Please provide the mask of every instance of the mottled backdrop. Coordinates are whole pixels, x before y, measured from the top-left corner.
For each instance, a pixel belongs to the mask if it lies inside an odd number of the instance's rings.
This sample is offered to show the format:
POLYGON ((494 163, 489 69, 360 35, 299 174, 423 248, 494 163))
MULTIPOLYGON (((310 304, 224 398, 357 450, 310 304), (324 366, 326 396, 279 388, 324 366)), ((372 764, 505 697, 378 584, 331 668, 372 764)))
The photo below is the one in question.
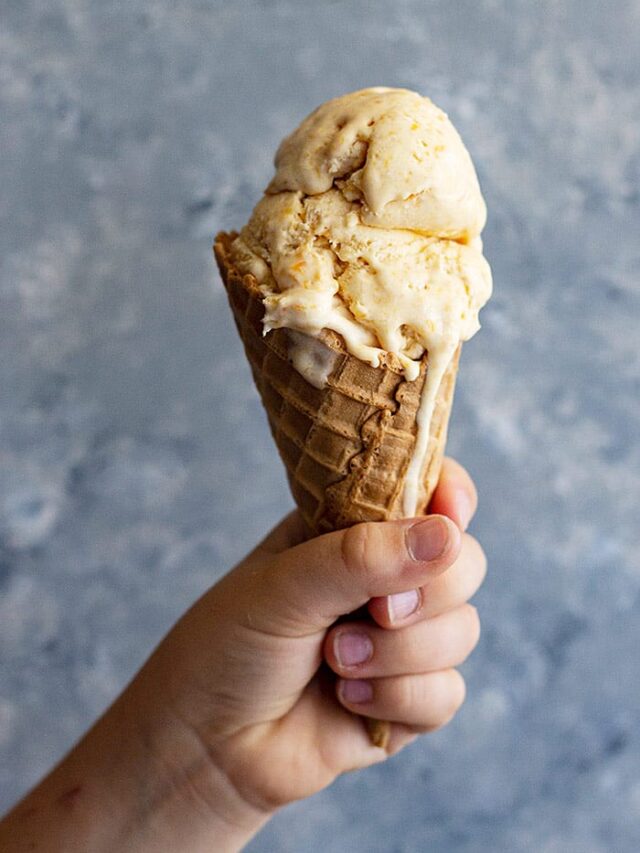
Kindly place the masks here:
POLYGON ((270 175, 272 153, 281 136, 321 100, 371 84, 409 86, 429 95, 450 114, 475 158, 490 212, 485 248, 495 273, 495 298, 484 312, 483 331, 465 349, 449 447, 477 477, 482 505, 473 529, 488 551, 491 573, 477 601, 485 626, 480 647, 465 666, 469 701, 454 723, 383 766, 342 779, 327 792, 283 812, 249 848, 257 851, 543 851, 547 853, 635 853, 640 847, 640 533, 639 359, 640 279, 640 4, 631 0, 485 0, 481 2, 258 0, 0 0, 0 808, 6 808, 62 754, 115 695, 176 618, 291 506, 285 482, 211 259, 210 242, 217 228, 241 225, 270 175))

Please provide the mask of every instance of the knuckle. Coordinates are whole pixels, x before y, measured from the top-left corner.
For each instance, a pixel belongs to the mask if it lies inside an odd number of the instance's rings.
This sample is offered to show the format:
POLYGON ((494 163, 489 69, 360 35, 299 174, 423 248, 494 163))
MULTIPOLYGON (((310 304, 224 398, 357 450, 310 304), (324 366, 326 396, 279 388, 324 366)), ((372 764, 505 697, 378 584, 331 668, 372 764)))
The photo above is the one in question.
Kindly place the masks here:
POLYGON ((466 694, 466 688, 464 680, 458 671, 454 669, 450 669, 438 674, 441 680, 436 690, 436 695, 432 694, 430 703, 433 709, 429 715, 429 721, 423 725, 422 730, 426 732, 436 731, 449 723, 463 704, 466 694))
POLYGON ((478 503, 478 492, 475 484, 473 480, 466 470, 464 471, 467 475, 467 485, 474 510, 474 512, 477 507, 478 503))
POLYGON ((397 680, 394 689, 394 704, 404 712, 409 712, 419 706, 421 702, 420 690, 418 688, 419 677, 403 677, 397 680))
POLYGON ((471 654, 478 644, 481 634, 481 625, 479 616, 476 608, 470 605, 465 605, 465 619, 467 626, 464 635, 464 640, 462 650, 462 658, 461 662, 467 658, 471 654))
POLYGON ((464 703, 466 696, 466 684, 464 679, 458 670, 452 669, 449 675, 449 683, 447 693, 447 719, 451 719, 464 703))
POLYGON ((478 551, 478 561, 481 568, 481 572, 483 579, 486 574, 488 564, 486 554, 480 543, 476 542, 478 551))
POLYGON ((478 501, 478 492, 474 481, 467 469, 462 464, 451 458, 447 457, 450 467, 456 472, 459 481, 461 485, 468 494, 474 509, 477 507, 478 501))
POLYGON ((480 637, 481 627, 480 619, 477 608, 470 604, 465 604, 464 607, 465 618, 467 622, 467 633, 469 638, 472 642, 472 647, 475 647, 480 637))
POLYGON ((364 522, 351 527, 345 532, 342 542, 342 553, 343 561, 347 570, 357 575, 368 574, 375 565, 377 555, 380 551, 381 539, 378 525, 371 522, 364 522))
POLYGON ((442 687, 442 693, 438 718, 434 723, 434 729, 438 729, 448 724, 454 717, 464 702, 466 694, 466 686, 463 678, 457 670, 452 669, 443 674, 446 679, 442 687))
POLYGON ((469 604, 463 604, 453 611, 444 615, 438 639, 438 647, 449 662, 453 665, 459 665, 469 656, 478 643, 480 636, 480 619, 476 608, 469 604))
POLYGON ((346 531, 342 540, 342 555, 344 564, 347 569, 354 573, 360 573, 366 562, 366 554, 368 547, 367 540, 371 537, 363 523, 350 528, 346 531))
POLYGON ((469 534, 465 534, 465 547, 469 553, 470 561, 480 567, 482 576, 485 575, 487 567, 487 559, 484 550, 476 538, 469 534))

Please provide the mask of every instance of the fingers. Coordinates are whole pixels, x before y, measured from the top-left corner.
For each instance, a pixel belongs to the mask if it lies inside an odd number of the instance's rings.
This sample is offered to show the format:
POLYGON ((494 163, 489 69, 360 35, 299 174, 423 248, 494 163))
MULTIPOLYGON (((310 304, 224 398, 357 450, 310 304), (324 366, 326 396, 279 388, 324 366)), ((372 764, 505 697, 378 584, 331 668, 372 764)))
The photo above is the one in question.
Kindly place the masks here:
POLYGON ((338 680, 336 688, 338 699, 344 707, 357 714, 404 724, 410 726, 417 732, 433 731, 449 722, 463 703, 465 696, 465 683, 460 673, 452 669, 427 674, 398 676, 369 680, 338 680))
MULTIPOLYGON (((477 507, 477 492, 469 475, 461 465, 451 458, 444 458, 438 485, 430 503, 429 512, 443 515, 454 521, 462 531, 466 529, 477 507)), ((421 597, 418 590, 395 599, 386 600, 382 599, 372 602, 369 607, 372 615, 379 623, 388 627, 398 620, 402 621, 412 614, 418 614, 421 604, 421 597)))
MULTIPOLYGON (((367 523, 315 538, 270 558, 265 564, 257 567, 251 561, 244 569, 247 596, 251 601, 251 627, 289 636, 304 636, 330 626, 339 616, 353 611, 362 606, 372 597, 407 591, 420 587, 454 563, 460 549, 461 535, 456 525, 447 518, 435 515, 424 518, 380 523, 367 523)), ((246 601, 239 604, 246 608, 246 601)))
POLYGON ((434 577, 430 577, 422 587, 397 596, 375 597, 368 604, 369 612, 377 624, 386 629, 392 629, 402 627, 458 607, 472 597, 480 587, 486 575, 487 565, 485 554, 476 539, 468 534, 464 534, 459 555, 451 567, 446 571, 434 577))
POLYGON ((487 560, 484 552, 478 541, 468 534, 464 534, 463 545, 459 557, 447 572, 429 582, 422 588, 421 595, 422 605, 421 614, 423 618, 429 618, 455 608, 472 598, 481 586, 486 576, 487 570, 487 560))
POLYGON ((465 469, 453 459, 447 457, 444 460, 438 484, 430 503, 429 512, 445 515, 453 520, 462 530, 466 529, 476 510, 478 501, 476 488, 471 478, 465 469))
POLYGON ((330 631, 325 642, 325 658, 330 666, 338 675, 348 678, 374 678, 427 673, 454 667, 462 664, 478 643, 480 635, 480 623, 476 609, 470 605, 464 605, 456 609, 397 631, 390 632, 364 621, 340 624, 330 631))

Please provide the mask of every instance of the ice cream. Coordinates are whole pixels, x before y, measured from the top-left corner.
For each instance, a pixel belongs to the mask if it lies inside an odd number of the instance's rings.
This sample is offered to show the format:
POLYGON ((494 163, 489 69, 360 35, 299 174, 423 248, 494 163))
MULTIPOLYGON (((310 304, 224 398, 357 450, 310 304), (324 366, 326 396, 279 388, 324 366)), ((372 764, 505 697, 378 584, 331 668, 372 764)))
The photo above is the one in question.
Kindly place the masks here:
POLYGON ((264 333, 283 327, 297 333, 291 348, 293 364, 317 388, 327 380, 332 361, 319 339, 326 328, 340 334, 350 355, 377 367, 384 352, 396 357, 408 382, 417 378, 425 351, 428 355, 428 370, 418 410, 416 440, 405 478, 402 502, 404 516, 415 515, 430 426, 439 385, 461 341, 468 340, 479 328, 478 313, 491 294, 491 272, 482 252, 480 236, 487 214, 471 159, 449 118, 429 100, 409 90, 381 88, 363 90, 329 101, 312 113, 281 145, 276 156, 276 174, 244 229, 231 245, 231 258, 237 269, 256 277, 264 305, 264 333))

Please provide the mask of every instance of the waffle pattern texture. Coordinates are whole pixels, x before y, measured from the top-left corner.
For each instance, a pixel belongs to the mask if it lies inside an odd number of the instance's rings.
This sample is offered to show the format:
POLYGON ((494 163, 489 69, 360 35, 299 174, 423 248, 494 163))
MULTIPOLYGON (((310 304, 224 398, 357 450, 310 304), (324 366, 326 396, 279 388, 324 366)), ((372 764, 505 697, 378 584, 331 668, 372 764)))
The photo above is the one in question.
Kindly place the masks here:
MULTIPOLYGON (((236 234, 219 233, 213 247, 235 320, 280 454, 285 465, 292 493, 311 535, 347 527, 359 522, 387 520, 402 517, 402 497, 405 477, 416 439, 416 418, 428 367, 428 355, 424 357, 418 378, 407 382, 396 359, 390 354, 377 369, 349 354, 338 334, 324 330, 321 341, 335 353, 334 364, 324 389, 313 388, 294 367, 289 357, 289 332, 285 329, 276 329, 263 336, 263 304, 256 280, 250 275, 242 275, 233 265, 229 248, 236 234)), ((442 380, 431 424, 429 445, 421 480, 418 514, 424 513, 439 477, 457 371, 459 350, 442 380)))

